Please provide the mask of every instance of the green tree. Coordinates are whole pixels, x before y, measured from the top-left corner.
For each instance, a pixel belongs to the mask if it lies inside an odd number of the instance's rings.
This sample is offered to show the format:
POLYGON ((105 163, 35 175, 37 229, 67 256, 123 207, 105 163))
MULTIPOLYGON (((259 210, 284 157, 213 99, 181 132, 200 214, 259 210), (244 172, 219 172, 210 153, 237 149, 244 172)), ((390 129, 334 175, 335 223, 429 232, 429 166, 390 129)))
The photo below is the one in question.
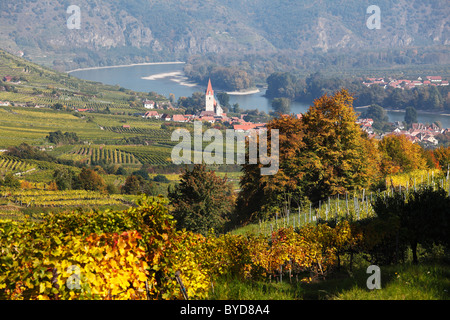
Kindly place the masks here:
POLYGON ((448 231, 449 221, 448 208, 450 208, 450 199, 444 189, 433 190, 430 186, 416 191, 411 191, 407 194, 396 192, 386 197, 378 197, 374 203, 374 209, 378 218, 386 222, 398 225, 398 231, 397 236, 391 241, 405 242, 410 245, 413 256, 413 263, 418 263, 417 248, 418 243, 429 249, 433 243, 438 244, 443 244, 448 248, 449 242, 448 231))
POLYGON ((373 126, 374 128, 379 130, 383 130, 386 125, 389 121, 386 110, 379 105, 375 104, 371 104, 363 113, 362 111, 361 117, 364 118, 370 118, 374 120, 373 126))
POLYGON ((291 99, 295 99, 297 90, 296 85, 297 79, 291 74, 287 72, 277 72, 272 74, 268 77, 266 81, 268 85, 266 92, 266 96, 274 98, 283 97, 291 99))
POLYGON ((21 184, 19 180, 10 172, 9 172, 2 178, 4 179, 0 180, 0 186, 5 188, 12 189, 19 189, 21 186, 21 184))
POLYGON ((53 178, 58 188, 58 190, 69 190, 73 189, 76 185, 77 181, 77 177, 75 172, 71 169, 65 167, 62 167, 55 169, 53 174, 53 178))
POLYGON ((185 169, 181 176, 180 183, 173 188, 169 189, 168 198, 173 209, 172 213, 177 222, 178 227, 206 235, 210 229, 214 229, 217 233, 223 231, 226 223, 229 219, 233 208, 234 197, 232 187, 227 178, 219 178, 214 171, 208 170, 204 164, 196 164, 191 171, 185 169))
POLYGON ((240 113, 241 111, 240 107, 238 103, 235 103, 234 105, 233 103, 232 110, 234 113, 240 113))
POLYGON ((121 192, 124 194, 132 194, 136 195, 141 194, 154 195, 154 188, 153 184, 149 181, 145 180, 141 175, 137 175, 133 174, 128 177, 127 178, 124 184, 121 188, 121 192))
POLYGON ((223 107, 229 107, 229 98, 230 98, 227 92, 218 92, 216 95, 219 101, 219 104, 223 107))
POLYGON ((272 104, 271 105, 274 112, 282 114, 289 114, 290 112, 290 100, 287 98, 276 98, 272 100, 272 104))
POLYGON ((405 110, 405 115, 404 120, 409 127, 414 123, 417 123, 417 112, 415 108, 413 107, 407 107, 405 110))

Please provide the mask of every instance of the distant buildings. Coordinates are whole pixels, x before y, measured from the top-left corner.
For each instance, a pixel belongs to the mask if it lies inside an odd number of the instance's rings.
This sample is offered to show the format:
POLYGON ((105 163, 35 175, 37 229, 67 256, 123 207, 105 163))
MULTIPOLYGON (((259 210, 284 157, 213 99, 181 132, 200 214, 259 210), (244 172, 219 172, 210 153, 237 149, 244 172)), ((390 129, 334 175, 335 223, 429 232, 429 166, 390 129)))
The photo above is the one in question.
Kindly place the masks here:
POLYGON ((442 80, 442 76, 427 76, 425 81, 420 76, 416 80, 402 79, 396 79, 388 78, 390 79, 378 78, 368 78, 362 82, 362 83, 368 87, 375 85, 381 86, 386 89, 388 86, 390 87, 402 89, 406 88, 409 89, 420 86, 448 86, 450 82, 442 80))
POLYGON ((160 118, 160 114, 156 111, 148 111, 142 116, 145 118, 153 118, 158 119, 160 118))
POLYGON ((152 100, 146 100, 143 102, 144 108, 149 109, 154 109, 156 105, 154 101, 152 100))

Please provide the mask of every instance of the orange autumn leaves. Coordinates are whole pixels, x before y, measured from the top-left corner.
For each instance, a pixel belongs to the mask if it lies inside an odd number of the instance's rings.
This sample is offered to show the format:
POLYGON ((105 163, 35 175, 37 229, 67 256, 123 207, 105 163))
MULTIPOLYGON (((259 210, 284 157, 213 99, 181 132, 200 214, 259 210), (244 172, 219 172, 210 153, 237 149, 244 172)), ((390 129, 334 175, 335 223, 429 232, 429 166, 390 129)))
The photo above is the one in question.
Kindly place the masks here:
POLYGON ((357 116, 353 108, 353 97, 344 89, 331 96, 326 94, 317 100, 301 118, 284 115, 269 122, 267 126, 269 131, 273 129, 279 129, 279 143, 280 167, 276 175, 264 177, 259 175, 258 165, 244 165, 238 202, 240 221, 257 221, 257 218, 264 219, 273 214, 277 209, 290 202, 295 206, 306 199, 315 202, 335 195, 369 188, 383 181, 387 175, 440 166, 449 161, 448 148, 433 152, 427 151, 404 136, 391 134, 386 136, 381 140, 370 138, 360 128, 356 122, 357 116))

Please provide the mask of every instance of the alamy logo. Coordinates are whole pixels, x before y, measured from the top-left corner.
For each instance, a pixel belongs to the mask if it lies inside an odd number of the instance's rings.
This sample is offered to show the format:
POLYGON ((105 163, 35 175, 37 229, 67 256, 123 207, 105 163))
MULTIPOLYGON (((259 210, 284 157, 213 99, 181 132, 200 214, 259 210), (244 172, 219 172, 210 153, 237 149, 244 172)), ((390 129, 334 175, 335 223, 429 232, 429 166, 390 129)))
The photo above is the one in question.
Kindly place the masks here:
POLYGON ((187 129, 178 129, 173 132, 171 137, 171 141, 178 141, 182 139, 172 150, 171 156, 173 164, 225 164, 245 164, 247 158, 248 160, 247 164, 258 164, 258 160, 263 166, 261 169, 261 175, 273 175, 277 173, 279 168, 279 129, 274 129, 270 130, 270 151, 268 147, 268 130, 261 130, 251 129, 246 132, 242 132, 231 129, 225 130, 225 158, 224 155, 224 140, 222 131, 215 129, 208 129, 203 134, 202 121, 195 121, 194 123, 193 142, 190 133, 187 129), (248 141, 248 157, 246 155, 246 141, 248 141), (203 142, 210 142, 203 150, 203 142))
POLYGON ((68 18, 67 23, 67 28, 72 30, 73 29, 80 29, 81 27, 81 14, 80 7, 75 5, 72 5, 67 8, 67 13, 69 14, 73 14, 68 18))
POLYGON ((366 273, 372 275, 368 277, 366 283, 368 290, 381 289, 381 271, 379 267, 375 265, 372 265, 368 267, 366 273))
POLYGON ((373 29, 381 29, 381 10, 379 6, 375 5, 370 5, 367 9, 366 13, 372 15, 367 19, 366 24, 367 28, 372 30, 373 29))

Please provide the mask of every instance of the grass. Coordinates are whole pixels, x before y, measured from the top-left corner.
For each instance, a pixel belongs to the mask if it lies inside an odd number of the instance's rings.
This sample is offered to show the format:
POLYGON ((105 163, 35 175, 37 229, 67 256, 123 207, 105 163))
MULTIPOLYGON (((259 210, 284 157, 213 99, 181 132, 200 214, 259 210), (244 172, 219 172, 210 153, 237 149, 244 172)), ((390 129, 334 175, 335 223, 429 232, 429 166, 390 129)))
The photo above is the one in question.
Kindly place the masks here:
POLYGON ((294 280, 291 283, 287 281, 282 282, 256 281, 247 280, 243 281, 237 278, 223 277, 217 280, 210 294, 210 299, 215 300, 450 300, 450 265, 440 262, 430 263, 415 265, 410 264, 386 266, 381 266, 381 289, 369 290, 366 285, 367 278, 371 275, 366 273, 366 268, 359 267, 350 274, 345 271, 337 272, 327 279, 311 283, 298 282, 294 280))
POLYGON ((209 299, 214 300, 289 300, 301 298, 297 296, 298 292, 296 286, 288 283, 271 282, 243 280, 230 277, 223 277, 218 279, 211 290, 209 299))
POLYGON ((351 287, 340 291, 333 296, 333 299, 344 300, 450 300, 450 269, 449 265, 439 264, 429 264, 417 265, 407 264, 405 265, 400 265, 381 267, 381 289, 371 291, 364 287, 365 281, 368 275, 364 274, 360 270, 355 282, 351 287))

